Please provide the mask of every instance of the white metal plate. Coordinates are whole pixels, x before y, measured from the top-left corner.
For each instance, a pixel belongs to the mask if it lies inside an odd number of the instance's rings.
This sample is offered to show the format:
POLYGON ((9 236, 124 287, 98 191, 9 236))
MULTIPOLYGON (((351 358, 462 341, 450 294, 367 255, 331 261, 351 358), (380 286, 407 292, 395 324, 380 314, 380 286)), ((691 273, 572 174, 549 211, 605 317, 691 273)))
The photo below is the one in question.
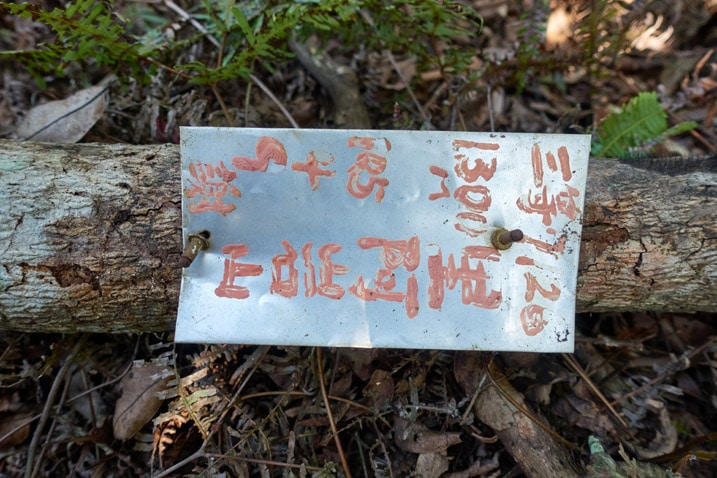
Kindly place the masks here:
POLYGON ((575 293, 583 204, 590 143, 589 135, 565 135, 416 131, 256 129, 184 127, 181 132, 183 226, 185 243, 189 234, 208 230, 210 246, 183 273, 175 340, 189 342, 560 352, 573 351, 575 293), (521 229, 525 238, 503 251, 491 245, 491 234, 498 228, 521 229))

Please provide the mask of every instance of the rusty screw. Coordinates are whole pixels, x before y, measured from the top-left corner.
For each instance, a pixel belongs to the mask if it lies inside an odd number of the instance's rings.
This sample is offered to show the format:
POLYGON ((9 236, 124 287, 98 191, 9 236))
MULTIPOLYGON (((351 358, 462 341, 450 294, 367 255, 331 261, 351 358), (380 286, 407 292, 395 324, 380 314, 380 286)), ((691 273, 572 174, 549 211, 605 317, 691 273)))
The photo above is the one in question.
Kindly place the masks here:
POLYGON ((183 252, 182 256, 179 259, 179 266, 183 268, 189 267, 200 251, 208 249, 209 245, 209 241, 208 240, 210 235, 208 231, 203 231, 197 234, 190 234, 187 239, 187 245, 183 252))
POLYGON ((493 246, 500 250, 506 250, 510 248, 513 242, 517 242, 522 240, 524 236, 523 232, 519 229, 515 229, 509 231, 503 228, 499 228, 493 233, 492 237, 492 241, 493 246))

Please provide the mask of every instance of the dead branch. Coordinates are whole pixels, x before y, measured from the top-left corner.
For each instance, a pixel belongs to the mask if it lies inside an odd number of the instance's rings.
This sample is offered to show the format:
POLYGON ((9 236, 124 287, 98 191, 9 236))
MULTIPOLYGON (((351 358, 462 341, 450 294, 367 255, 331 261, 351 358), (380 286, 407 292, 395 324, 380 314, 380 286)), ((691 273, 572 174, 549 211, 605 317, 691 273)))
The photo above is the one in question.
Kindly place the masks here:
MULTIPOLYGON (((177 265, 181 250, 181 196, 179 147, 174 145, 77 144, 67 145, 0 141, 0 187, 6 199, 0 203, 0 256, 0 329, 34 332, 143 332, 173 329, 181 274, 177 265)), ((717 307, 717 224, 716 158, 624 161, 591 160, 587 188, 577 296, 578 311, 714 311, 717 307)))

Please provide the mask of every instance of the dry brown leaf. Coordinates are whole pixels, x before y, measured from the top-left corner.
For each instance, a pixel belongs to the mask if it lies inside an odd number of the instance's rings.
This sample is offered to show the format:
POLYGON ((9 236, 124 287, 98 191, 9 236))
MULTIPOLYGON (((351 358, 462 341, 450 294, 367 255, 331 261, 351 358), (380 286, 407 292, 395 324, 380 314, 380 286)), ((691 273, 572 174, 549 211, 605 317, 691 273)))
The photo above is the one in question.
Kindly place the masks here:
POLYGON ((18 393, 16 392, 8 393, 10 392, 5 392, 0 395, 0 412, 14 412, 20 410, 23 404, 18 393))
POLYGON ((423 453, 418 456, 414 476, 420 478, 428 478, 440 476, 448 470, 449 466, 449 459, 445 454, 435 453, 423 453))
POLYGON ((424 425, 401 418, 395 418, 395 443, 401 449, 408 452, 421 454, 428 453, 440 453, 445 454, 450 446, 461 443, 460 433, 436 432, 431 430, 424 425))
POLYGON ((377 352, 376 349, 361 349, 347 348, 339 351, 340 356, 347 358, 351 365, 351 369, 356 376, 363 382, 369 379, 373 371, 374 367, 373 361, 376 357, 377 352))
POLYGON ((383 370, 375 370, 363 391, 364 396, 369 399, 369 403, 377 409, 379 409, 387 405, 393 397, 394 393, 394 382, 390 373, 383 370))
POLYGON ((381 87, 389 90, 400 91, 406 89, 406 84, 410 84, 411 81, 415 76, 417 72, 416 62, 414 58, 410 57, 396 62, 396 66, 398 69, 399 77, 400 78, 394 81, 390 81, 393 77, 394 67, 389 64, 389 68, 385 71, 381 77, 381 87), (401 77, 401 75, 406 80, 405 84, 401 77))
POLYGON ((626 440, 626 444, 635 453, 640 460, 647 460, 673 452, 677 446, 678 438, 676 429, 665 403, 657 400, 649 400, 647 404, 658 414, 659 424, 654 424, 650 431, 654 434, 652 440, 645 446, 626 440))
POLYGON ((99 85, 81 90, 64 100, 52 101, 32 108, 19 126, 16 133, 18 137, 24 140, 63 143, 74 143, 79 141, 94 125, 103 115, 106 105, 106 94, 107 86, 99 85))
POLYGON ((575 426, 603 435, 617 434, 618 432, 614 423, 610 416, 604 412, 598 405, 592 401, 572 393, 566 393, 564 396, 559 398, 553 407, 554 413, 559 416, 564 418, 566 422, 570 423, 575 426))
POLYGON ((18 413, 0 417, 0 448, 16 446, 25 441, 29 435, 32 413, 25 412, 27 413, 18 413))
POLYGON ((152 419, 162 404, 162 400, 156 395, 167 388, 167 383, 174 374, 168 366, 144 363, 140 361, 134 363, 132 370, 123 379, 120 384, 122 395, 116 402, 113 424, 113 431, 116 438, 122 440, 130 438, 135 434, 148 422, 152 419))

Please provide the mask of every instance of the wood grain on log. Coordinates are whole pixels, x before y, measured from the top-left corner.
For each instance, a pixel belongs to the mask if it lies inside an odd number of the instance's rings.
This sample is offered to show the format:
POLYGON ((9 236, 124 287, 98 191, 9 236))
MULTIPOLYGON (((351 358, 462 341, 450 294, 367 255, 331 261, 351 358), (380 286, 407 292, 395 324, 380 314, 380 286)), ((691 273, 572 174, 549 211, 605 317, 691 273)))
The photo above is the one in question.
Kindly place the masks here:
MULTIPOLYGON (((91 144, 65 145, 0 141, 0 218, 0 329, 34 332, 143 332, 173 329, 181 275, 177 264, 181 251, 181 198, 179 146, 173 145, 142 146, 91 144)), ((623 162, 593 159, 589 169, 576 305, 579 311, 657 310, 662 311, 714 311, 717 307, 717 227, 715 223, 717 162, 714 158, 623 162)))
POLYGON ((700 311, 714 312, 717 303, 717 157, 687 159, 683 158, 639 159, 621 162, 609 160, 591 159, 588 172, 580 256, 577 297, 578 311, 634 311, 638 310, 695 312, 700 311))

